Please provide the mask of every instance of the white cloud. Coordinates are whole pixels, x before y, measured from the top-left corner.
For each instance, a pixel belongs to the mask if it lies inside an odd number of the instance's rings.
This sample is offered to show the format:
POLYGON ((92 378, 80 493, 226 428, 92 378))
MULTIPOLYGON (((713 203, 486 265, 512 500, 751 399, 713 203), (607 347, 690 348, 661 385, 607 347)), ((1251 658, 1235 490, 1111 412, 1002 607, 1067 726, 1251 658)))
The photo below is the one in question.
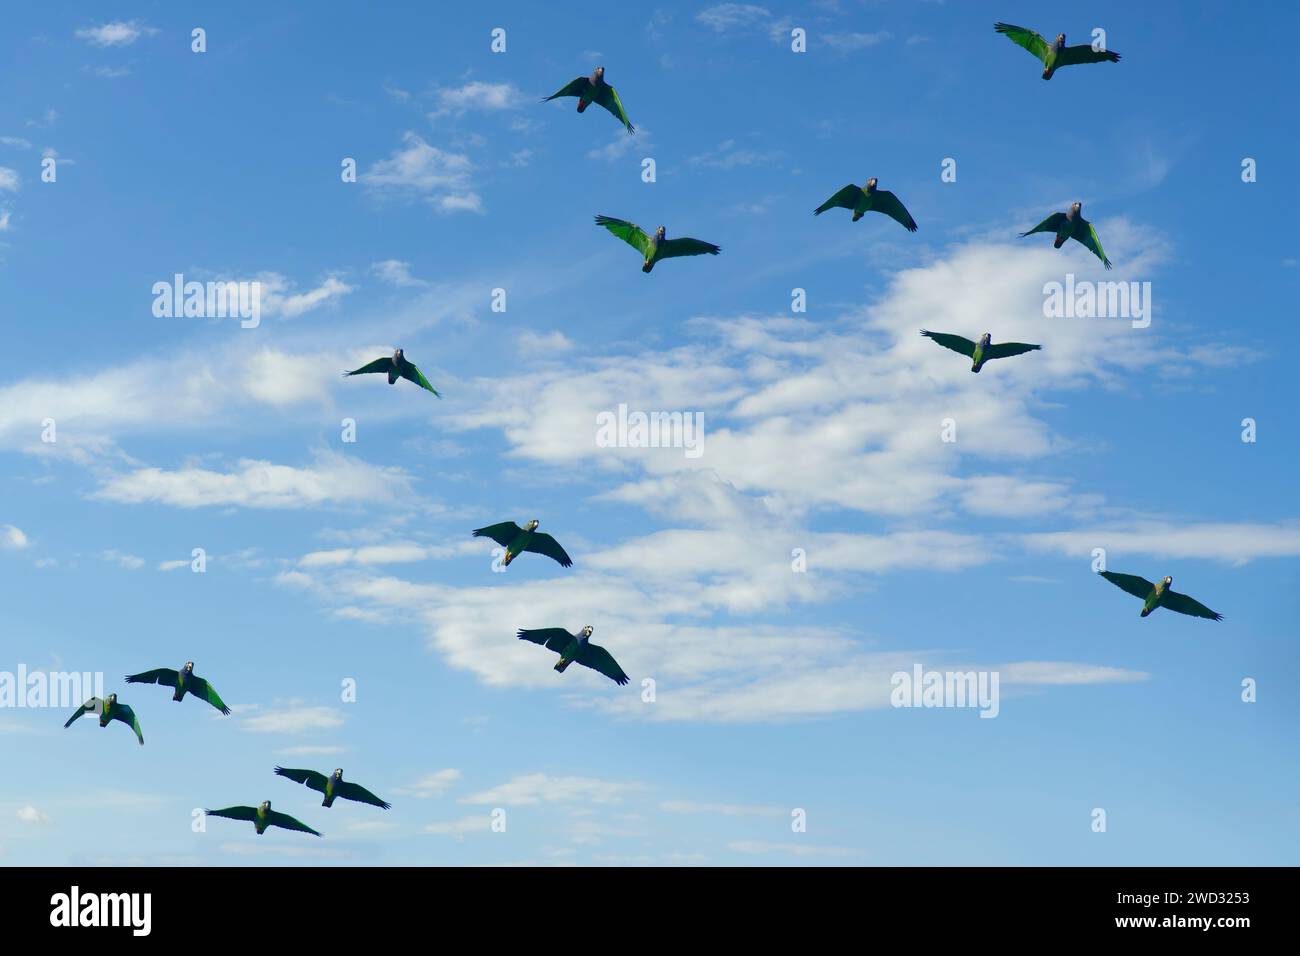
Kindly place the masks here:
POLYGON ((6 167, 0 167, 0 190, 17 191, 19 187, 19 177, 16 170, 6 167))
POLYGON ((791 808, 769 806, 738 804, 706 803, 683 800, 670 800, 659 803, 659 807, 663 812, 675 814, 734 816, 732 817, 755 816, 789 817, 791 808))
POLYGON ((779 158, 779 153, 758 150, 738 146, 734 139, 723 140, 714 150, 688 157, 688 162, 693 165, 699 165, 719 169, 727 170, 756 165, 769 166, 779 158))
POLYGON ((826 34, 820 37, 820 41, 838 52, 844 53, 856 51, 878 45, 892 39, 892 34, 886 31, 878 31, 869 33, 854 32, 835 34, 826 34))
POLYGON ((280 756, 331 756, 345 753, 345 747, 330 745, 297 745, 278 749, 273 752, 280 756))
POLYGON ((695 19, 720 33, 766 25, 770 20, 772 15, 768 9, 754 4, 722 3, 702 10, 695 19))
POLYGON ((472 110, 493 111, 516 109, 522 104, 522 94, 512 83, 494 83, 479 81, 470 81, 458 87, 441 88, 436 91, 438 109, 432 115, 436 116, 448 113, 461 113, 472 110))
POLYGON ((420 561, 430 557, 442 557, 457 553, 454 549, 447 547, 429 547, 410 542, 394 542, 387 544, 313 552, 305 555, 298 561, 301 567, 335 567, 348 564, 363 565, 376 565, 420 561))
POLYGON ((448 768, 430 773, 403 787, 396 788, 394 792, 399 795, 421 798, 431 798, 441 795, 461 778, 461 772, 453 768, 448 768))
POLYGON ((20 550, 29 546, 29 540, 26 534, 19 528, 11 524, 0 525, 0 548, 12 550, 20 550))
POLYGON ((620 126, 604 146, 593 148, 586 153, 588 159, 598 160, 613 163, 625 157, 634 150, 643 151, 651 149, 652 141, 650 131, 643 127, 638 127, 635 137, 629 135, 620 126))
POLYGON ((297 734, 314 731, 334 729, 343 725, 345 719, 341 711, 336 708, 321 706, 291 706, 285 708, 256 713, 239 721, 241 728, 247 731, 259 733, 297 734))
POLYGON ((243 364, 242 383, 248 394, 256 400, 275 407, 303 403, 324 403, 329 393, 328 381, 332 381, 337 372, 332 369, 322 375, 323 359, 318 355, 295 355, 263 348, 247 356, 243 364))
POLYGON ((516 777, 502 785, 461 799, 460 803, 507 807, 514 806, 529 806, 542 804, 563 807, 574 805, 609 804, 620 802, 626 795, 640 789, 639 785, 611 782, 598 779, 570 776, 551 776, 541 772, 516 777))
POLYGON ((135 20, 129 21, 115 21, 92 27, 75 30, 76 37, 99 47, 113 47, 130 45, 142 36, 157 34, 158 30, 135 20))
POLYGON ((90 497, 129 505, 150 502, 183 508, 234 506, 253 508, 301 508, 344 503, 390 500, 410 491, 410 479, 398 468, 372 465, 336 452, 320 452, 314 465, 301 468, 261 460, 241 459, 233 471, 218 471, 195 466, 169 471, 152 466, 107 478, 90 497))
POLYGON ((400 287, 424 287, 430 285, 427 281, 413 277, 410 273, 410 263, 402 260, 390 259, 373 263, 370 271, 387 283, 400 287))
POLYGON ((105 560, 118 565, 129 570, 137 570, 145 566, 146 561, 138 556, 110 549, 103 552, 101 557, 105 560))
POLYGON ((545 333, 541 333, 530 329, 525 329, 516 336, 516 344, 519 351, 525 354, 552 354, 570 351, 574 346, 573 342, 561 332, 557 330, 545 333))
MULTIPOLYGON (((1093 548, 1106 548, 1108 565, 1115 571, 1117 563, 1136 555, 1165 562, 1176 559, 1206 559, 1241 565, 1260 558, 1292 558, 1300 556, 1300 521, 1285 521, 1274 523, 1240 522, 1173 522, 1136 519, 1121 525, 1105 525, 1070 531, 1035 533, 1021 536, 1021 540, 1030 550, 1055 552, 1067 557, 1089 558, 1093 548)), ((1151 567, 1150 572, 1158 577, 1170 572, 1151 567)), ((1143 568, 1129 568, 1134 573, 1143 574, 1143 568)))
POLYGON ((863 851, 841 847, 834 847, 794 842, 781 843, 750 840, 728 842, 728 848, 734 852, 749 855, 787 855, 799 857, 852 857, 861 855, 863 851))
POLYGON ((258 273, 256 278, 260 283, 260 309, 263 316, 282 316, 286 318, 293 318, 332 302, 353 291, 353 287, 333 275, 326 276, 317 287, 301 292, 292 291, 293 283, 283 275, 272 272, 258 273))
POLYGON ((464 817, 457 820, 443 823, 430 824, 424 827, 424 832, 431 834, 456 836, 458 838, 470 833, 490 831, 492 819, 486 812, 481 814, 464 817))
POLYGON ((401 138, 404 146, 394 151, 390 158, 376 162, 360 177, 364 184, 381 195, 418 195, 441 211, 482 211, 481 197, 473 190, 472 175, 474 165, 467 155, 442 150, 429 144, 416 133, 409 131, 401 138))
POLYGON ((49 816, 31 804, 28 804, 21 807, 17 810, 17 819, 23 823, 35 825, 46 824, 51 822, 49 816))

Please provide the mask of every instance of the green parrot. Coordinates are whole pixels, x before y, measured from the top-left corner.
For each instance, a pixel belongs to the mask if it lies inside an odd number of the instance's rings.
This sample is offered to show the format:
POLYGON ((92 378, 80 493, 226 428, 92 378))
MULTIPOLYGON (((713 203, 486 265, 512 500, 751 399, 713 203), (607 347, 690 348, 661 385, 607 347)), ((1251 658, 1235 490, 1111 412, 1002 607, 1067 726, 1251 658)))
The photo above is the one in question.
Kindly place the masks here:
POLYGON ((337 769, 329 776, 307 769, 282 768, 278 766, 273 769, 276 774, 305 785, 310 789, 320 792, 325 796, 321 806, 331 807, 336 798, 366 803, 388 810, 391 805, 359 785, 342 780, 342 768, 337 769))
POLYGON ((117 702, 117 696, 114 692, 105 699, 90 697, 64 724, 65 729, 85 714, 94 713, 98 715, 100 728, 107 727, 110 722, 115 720, 120 721, 133 729, 142 747, 144 743, 141 727, 131 707, 117 702))
POLYGON ((1002 34, 1037 57, 1044 65, 1042 79, 1050 80, 1055 71, 1061 67, 1071 65, 1104 62, 1118 62, 1121 58, 1120 54, 1104 50, 1094 50, 1091 45, 1065 46, 1065 33, 1058 34, 1054 42, 1049 44, 1043 36, 1030 29, 1000 22, 994 25, 995 31, 1002 34))
POLYGON ((1023 237, 1040 232, 1051 232, 1055 234, 1053 247, 1059 249, 1068 239, 1073 238, 1091 251, 1102 261, 1106 269, 1110 269, 1112 264, 1105 254, 1093 225, 1081 216, 1081 202, 1074 202, 1067 213, 1057 212, 1050 215, 1036 226, 1019 236, 1023 237))
POLYGON ((1145 600, 1139 617, 1145 618, 1160 606, 1182 614, 1220 621, 1223 617, 1187 595, 1171 590, 1172 576, 1165 576, 1157 585, 1139 576, 1105 571, 1099 571, 1100 575, 1126 592, 1145 600))
POLYGON ((390 385, 395 384, 398 378, 404 378, 431 392, 437 397, 441 397, 417 367, 406 359, 403 350, 398 348, 392 357, 379 358, 355 370, 343 372, 344 377, 372 373, 386 373, 390 385))
POLYGON ((591 626, 587 626, 576 636, 562 628, 552 628, 528 630, 520 629, 517 633, 517 637, 543 646, 561 655, 554 668, 558 672, 564 672, 571 663, 576 662, 609 677, 621 686, 628 683, 629 678, 612 656, 604 647, 590 643, 589 639, 594 630, 591 626))
POLYGON ((631 222, 598 214, 595 218, 596 224, 604 227, 643 254, 642 272, 649 274, 657 262, 668 258, 706 254, 717 255, 721 248, 714 244, 691 238, 667 239, 665 227, 660 225, 652 238, 639 226, 631 222))
POLYGON ((991 343, 991 334, 986 332, 977 343, 958 335, 945 333, 938 333, 922 330, 920 334, 933 340, 939 345, 964 355, 972 359, 971 372, 978 374, 986 362, 990 360, 1018 355, 1031 351, 1041 349, 1041 345, 1018 343, 991 343))
POLYGON ((179 671, 163 668, 156 669, 125 677, 126 683, 136 683, 157 684, 175 688, 172 700, 180 702, 188 691, 191 696, 204 700, 220 711, 224 716, 231 713, 215 689, 205 680, 193 674, 193 661, 187 661, 179 671))
POLYGON ((590 77, 578 77, 552 95, 543 99, 544 103, 560 97, 577 97, 579 101, 576 112, 583 113, 593 101, 602 106, 623 124, 629 134, 634 133, 635 127, 630 123, 615 89, 604 81, 605 68, 598 65, 590 77))
POLYGON ((204 809, 206 815, 253 822, 257 835, 261 835, 271 826, 309 833, 320 837, 320 833, 291 816, 272 810, 270 801, 264 801, 256 808, 249 806, 234 806, 218 810, 204 809))
POLYGON ((834 207, 842 207, 853 211, 851 222, 859 221, 867 211, 874 211, 882 213, 894 219, 911 232, 919 230, 916 222, 904 206, 892 192, 877 189, 877 178, 873 177, 867 180, 865 187, 860 187, 852 183, 844 187, 815 210, 813 215, 818 215, 834 207))
POLYGON ((506 549, 504 565, 507 566, 520 554, 526 551, 545 555, 551 557, 563 567, 571 567, 573 562, 556 540, 548 534, 535 532, 540 522, 536 518, 529 521, 526 527, 520 528, 516 523, 508 521, 473 530, 473 536, 487 536, 506 549))

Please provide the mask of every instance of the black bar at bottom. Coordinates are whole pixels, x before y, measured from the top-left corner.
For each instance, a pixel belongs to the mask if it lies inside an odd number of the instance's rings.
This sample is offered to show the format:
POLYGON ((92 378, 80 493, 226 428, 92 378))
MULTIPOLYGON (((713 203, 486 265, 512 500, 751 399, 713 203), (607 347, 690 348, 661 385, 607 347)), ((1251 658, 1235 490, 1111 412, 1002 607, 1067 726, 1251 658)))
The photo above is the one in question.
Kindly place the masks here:
POLYGON ((672 929, 761 941, 782 922, 873 939, 921 934, 929 940, 971 940, 975 930, 996 930, 998 939, 1097 936, 1182 939, 1195 935, 1227 944, 1256 929, 1279 931, 1288 923, 1283 911, 1296 875, 1290 868, 1011 868, 637 869, 211 868, 10 868, 3 871, 0 913, 7 931, 98 940, 187 939, 283 941, 305 945, 380 938, 401 927, 459 926, 461 932, 487 929, 493 943, 516 932, 525 937, 542 927, 565 927, 579 938, 630 939, 645 932, 668 943, 672 929))

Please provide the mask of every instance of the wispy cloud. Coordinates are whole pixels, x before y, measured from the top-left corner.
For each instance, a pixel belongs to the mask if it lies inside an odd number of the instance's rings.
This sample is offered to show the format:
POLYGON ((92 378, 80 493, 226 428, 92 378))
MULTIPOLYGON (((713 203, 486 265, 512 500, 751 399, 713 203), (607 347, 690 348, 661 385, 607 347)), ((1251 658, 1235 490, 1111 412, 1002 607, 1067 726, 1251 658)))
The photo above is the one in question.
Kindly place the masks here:
POLYGON ((461 772, 453 768, 447 768, 424 775, 413 782, 402 787, 395 788, 394 792, 399 795, 426 799, 441 795, 458 781, 461 777, 461 772))
POLYGON ((137 20, 129 21, 113 21, 96 26, 77 29, 74 36, 98 47, 117 47, 130 45, 143 36, 153 35, 159 32, 156 28, 149 27, 137 20))
POLYGON ((257 712, 240 720, 241 729, 256 733, 299 734, 314 731, 335 729, 343 725, 345 719, 343 714, 338 708, 321 706, 290 706, 279 709, 257 712))
POLYGON ((241 459, 231 471, 220 471, 194 466, 171 470, 154 467, 142 468, 108 478, 90 497, 125 504, 157 503, 182 508, 237 506, 257 509, 280 508, 301 508, 360 501, 390 500, 410 490, 410 480, 401 470, 390 466, 374 466, 338 453, 321 452, 312 466, 300 467, 276 464, 265 460, 241 459))
POLYGON ((481 197, 473 188, 472 175, 475 166, 466 154, 443 150, 431 145, 416 133, 408 131, 402 138, 403 146, 395 150, 389 158, 375 163, 360 178, 367 187, 381 195, 418 196, 440 211, 447 212, 466 211, 483 212, 481 197))

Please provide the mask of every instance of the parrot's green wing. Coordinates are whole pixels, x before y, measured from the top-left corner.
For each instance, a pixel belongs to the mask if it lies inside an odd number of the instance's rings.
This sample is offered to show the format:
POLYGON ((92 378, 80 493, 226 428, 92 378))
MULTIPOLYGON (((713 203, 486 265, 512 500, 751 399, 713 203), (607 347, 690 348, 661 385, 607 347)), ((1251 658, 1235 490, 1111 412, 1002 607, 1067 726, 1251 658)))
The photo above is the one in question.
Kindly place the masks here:
POLYGON ((649 242, 649 237, 640 227, 633 223, 623 220, 598 214, 595 218, 595 223, 607 229, 614 235, 628 243, 644 255, 648 254, 649 242))
POLYGON ((1164 596, 1161 606, 1185 615, 1194 616, 1219 621, 1223 619, 1222 615, 1208 608, 1189 596, 1170 590, 1164 596))
POLYGON ((574 640, 574 636, 562 628, 547 628, 543 629, 520 629, 517 633, 518 638, 542 645, 553 651, 560 653, 574 640))
POLYGON ((541 554, 550 557, 556 561, 563 567, 570 567, 573 563, 571 559, 560 545, 551 535, 545 533, 533 532, 524 548, 525 551, 541 554))
POLYGON ((389 809, 392 805, 379 798, 364 787, 348 781, 341 781, 336 788, 338 795, 345 799, 377 806, 384 809, 389 809))
POLYGON ((85 714, 90 713, 99 713, 103 706, 103 700, 96 697, 92 697, 85 702, 65 723, 64 728, 70 727, 72 723, 85 714))
POLYGON ((688 237, 663 240, 658 245, 659 259, 675 257, 692 256, 704 254, 717 255, 720 251, 720 247, 714 244, 688 237))
POLYGON ((256 808, 248 806, 234 806, 216 810, 206 809, 203 812, 207 815, 237 820, 250 821, 256 820, 257 814, 256 808))
POLYGON ((132 728, 136 735, 140 746, 144 744, 143 736, 139 722, 132 708, 123 704, 117 704, 115 710, 111 719, 120 721, 132 728))
POLYGON ((629 133, 634 133, 635 128, 630 122, 614 87, 606 85, 597 94, 595 101, 616 117, 625 127, 629 133))
POLYGON ((204 700, 217 709, 224 715, 229 715, 231 711, 210 683, 201 678, 193 677, 187 689, 197 697, 204 700))
POLYGON ((1144 600, 1148 597, 1155 588, 1154 584, 1139 576, 1106 571, 1099 571, 1100 575, 1110 582, 1128 593, 1144 600))
POLYGON ((901 224, 911 232, 918 231, 918 225, 895 194, 889 191, 878 190, 873 193, 872 209, 886 214, 901 224))
POLYGON ((581 646, 576 658, 577 663, 588 667, 612 679, 620 686, 628 683, 629 678, 606 648, 589 643, 581 646))
POLYGON ((277 811, 271 810, 267 813, 269 825, 297 831, 310 833, 319 837, 320 833, 293 817, 277 811))
POLYGON ((504 547, 508 547, 523 530, 515 522, 504 522, 474 530, 473 536, 485 536, 504 547))
POLYGON ((1056 62, 1058 66, 1104 62, 1119 62, 1120 54, 1106 50, 1094 50, 1091 45, 1075 45, 1066 47, 1058 52, 1056 62))
POLYGON ((933 340, 944 347, 969 357, 973 357, 977 344, 961 336, 944 333, 934 333, 923 329, 920 334, 933 340))
POLYGON ((273 769, 276 774, 305 785, 310 789, 317 791, 323 794, 326 790, 327 779, 325 775, 313 770, 307 769, 284 768, 278 766, 273 769))
POLYGON ((561 97, 577 97, 581 96, 589 79, 584 76, 580 76, 570 82, 551 96, 544 98, 543 102, 549 101, 561 97))
POLYGON ((1031 351, 1040 350, 1042 345, 1009 342, 991 344, 984 352, 986 359, 994 359, 1015 356, 1031 351))
POLYGON ((1001 22, 997 22, 994 27, 995 31, 1006 36, 1015 43, 1030 52, 1046 65, 1049 52, 1050 45, 1046 39, 1035 31, 1030 29, 1001 22))
POLYGON ((855 209, 858 202, 862 197, 863 191, 861 187, 851 183, 840 190, 832 196, 814 211, 814 215, 818 215, 832 208, 839 207, 850 209, 855 209))
POLYGON ((408 363, 408 367, 406 371, 402 373, 402 377, 433 393, 437 397, 441 397, 439 393, 435 390, 422 373, 413 363, 408 363))
POLYGON ((147 683, 175 687, 179 676, 178 671, 165 668, 160 668, 125 677, 126 683, 147 683))
POLYGON ((391 371, 393 367, 393 361, 391 357, 384 357, 375 360, 355 370, 343 372, 344 376, 349 376, 373 373, 385 373, 391 371))
POLYGON ((1105 254, 1103 250, 1095 229, 1091 223, 1088 223, 1086 232, 1076 238, 1099 258, 1107 269, 1112 268, 1112 264, 1105 254))
POLYGON ((1040 232, 1050 232, 1054 233, 1058 231, 1060 226, 1067 218, 1065 213, 1061 212, 1057 212, 1050 215, 1037 225, 1031 229, 1019 235, 1023 237, 1040 232))

